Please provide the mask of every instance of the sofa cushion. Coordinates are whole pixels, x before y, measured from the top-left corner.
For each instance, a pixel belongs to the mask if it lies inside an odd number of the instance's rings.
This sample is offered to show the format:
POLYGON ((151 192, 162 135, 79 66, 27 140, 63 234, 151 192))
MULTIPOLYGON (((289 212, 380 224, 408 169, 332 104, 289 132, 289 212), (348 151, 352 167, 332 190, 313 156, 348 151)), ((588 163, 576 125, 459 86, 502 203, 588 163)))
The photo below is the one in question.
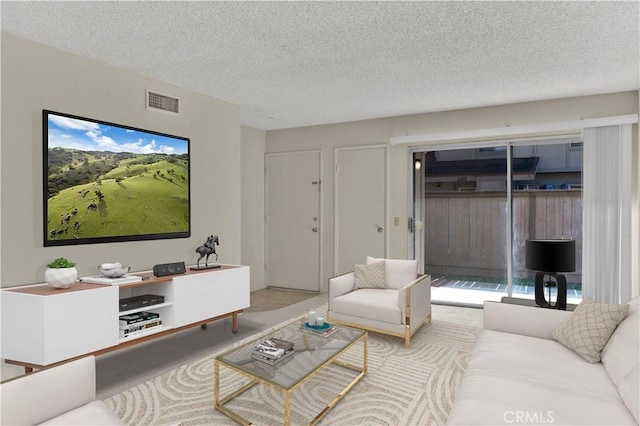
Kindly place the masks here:
POLYGON ((550 384, 532 377, 521 377, 504 374, 499 371, 471 371, 467 370, 463 378, 460 390, 455 397, 455 403, 447 420, 447 425, 596 425, 636 425, 635 420, 618 397, 605 397, 578 389, 568 389, 555 383, 550 384))
POLYGON ((602 364, 587 363, 575 353, 555 341, 489 330, 484 330, 477 340, 447 423, 459 425, 502 424, 635 424, 635 420, 620 398, 617 389, 610 380, 602 364))
POLYGON ((578 390, 599 395, 605 397, 618 398, 618 393, 616 388, 609 378, 607 373, 601 363, 592 364, 584 361, 579 355, 555 341, 551 340, 494 331, 484 330, 479 337, 473 351, 472 358, 469 363, 469 367, 475 366, 483 369, 500 372, 515 377, 528 378, 561 388, 578 390))
POLYGON ((385 265, 384 260, 379 262, 375 262, 365 265, 358 264, 354 265, 354 289, 369 288, 386 288, 385 265))
POLYGON ((618 391, 623 401, 635 417, 636 421, 640 422, 639 408, 640 394, 640 360, 639 356, 640 350, 640 308, 639 299, 636 298, 629 302, 630 309, 626 318, 616 329, 602 352, 602 363, 614 384, 618 386, 618 391))
POLYGON ((30 425, 37 424, 91 402, 95 400, 96 388, 95 357, 89 356, 63 363, 54 367, 41 369, 23 376, 19 376, 3 383, 0 390, 0 425, 30 425))
POLYGON ((124 424, 121 419, 114 414, 102 401, 94 401, 53 418, 41 424, 44 425, 122 425, 124 424))
POLYGON ((640 364, 636 363, 634 368, 628 373, 618 386, 618 391, 622 400, 634 417, 636 422, 640 423, 640 364))
POLYGON ((401 324, 401 308, 397 305, 398 295, 398 290, 390 289, 360 289, 335 298, 332 305, 333 311, 340 314, 373 319, 394 324, 401 324))
POLYGON ((629 302, 629 312, 626 318, 619 325, 614 332, 607 343, 602 352, 602 362, 610 377, 614 384, 618 385, 633 368, 639 364, 640 343, 639 339, 640 333, 640 310, 639 299, 636 298, 629 302))
POLYGON ((585 360, 592 363, 600 362, 602 351, 616 328, 629 312, 629 305, 625 304, 621 305, 617 304, 597 303, 586 296, 575 310, 571 317, 556 328, 553 334, 554 339, 573 350, 585 360))
POLYGON ((375 258, 368 256, 366 260, 366 264, 369 264, 380 261, 385 261, 385 269, 386 283, 388 288, 400 289, 417 279, 418 264, 417 260, 389 259, 375 258))

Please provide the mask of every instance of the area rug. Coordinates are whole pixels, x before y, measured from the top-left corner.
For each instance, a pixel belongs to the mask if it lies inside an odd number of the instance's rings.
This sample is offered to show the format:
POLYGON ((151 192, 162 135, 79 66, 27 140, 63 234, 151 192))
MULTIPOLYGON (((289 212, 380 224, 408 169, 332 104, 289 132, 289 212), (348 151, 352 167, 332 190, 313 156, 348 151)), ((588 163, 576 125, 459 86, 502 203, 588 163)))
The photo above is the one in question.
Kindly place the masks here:
MULTIPOLYGON (((423 327, 412 339, 410 348, 405 348, 403 339, 369 332, 369 346, 368 350, 369 372, 319 423, 325 425, 440 425, 445 423, 470 354, 480 329, 441 321, 435 321, 423 327)), ((217 353, 195 362, 184 365, 105 400, 106 404, 128 425, 236 425, 234 421, 214 409, 213 404, 214 399, 213 360, 217 353)), ((292 399, 292 424, 307 424, 352 379, 337 367, 329 367, 296 390, 292 399)), ((282 424, 283 404, 280 392, 259 384, 233 400, 228 406, 256 424, 282 424)), ((225 396, 246 382, 240 376, 221 367, 221 395, 225 396)), ((295 318, 244 340, 219 352, 224 352, 245 343, 254 341, 300 318, 295 318)), ((347 359, 361 357, 361 351, 353 349, 345 360, 358 364, 358 359, 347 359)), ((326 311, 326 305, 316 310, 320 312, 326 311)))

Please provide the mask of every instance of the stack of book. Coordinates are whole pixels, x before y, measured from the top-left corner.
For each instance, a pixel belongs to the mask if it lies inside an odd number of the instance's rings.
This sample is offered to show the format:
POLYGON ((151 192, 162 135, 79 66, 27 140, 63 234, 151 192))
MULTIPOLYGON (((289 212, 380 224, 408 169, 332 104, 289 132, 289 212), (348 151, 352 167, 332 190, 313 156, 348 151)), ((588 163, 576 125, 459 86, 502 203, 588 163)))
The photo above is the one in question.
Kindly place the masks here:
POLYGON ((122 339, 132 337, 144 333, 159 329, 162 325, 162 321, 158 313, 150 312, 139 312, 127 315, 123 315, 119 317, 119 337, 122 339))
POLYGON ((293 342, 275 338, 269 338, 253 347, 251 354, 252 358, 270 365, 274 365, 290 357, 295 351, 293 342))

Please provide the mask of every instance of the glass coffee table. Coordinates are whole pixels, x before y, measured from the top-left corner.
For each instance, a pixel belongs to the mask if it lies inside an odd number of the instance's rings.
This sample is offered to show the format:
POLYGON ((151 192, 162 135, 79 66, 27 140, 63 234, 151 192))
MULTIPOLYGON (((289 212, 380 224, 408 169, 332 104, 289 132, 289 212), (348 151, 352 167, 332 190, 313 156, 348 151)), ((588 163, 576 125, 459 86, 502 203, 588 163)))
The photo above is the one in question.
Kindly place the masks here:
POLYGON ((368 335, 366 331, 339 325, 336 332, 327 337, 314 335, 299 329, 304 320, 300 320, 278 329, 267 335, 218 356, 214 359, 215 401, 215 408, 240 424, 249 425, 251 422, 225 405, 257 384, 262 384, 273 388, 281 392, 284 400, 284 425, 290 425, 291 421, 292 395, 294 391, 328 366, 332 365, 351 370, 356 375, 338 395, 323 408, 309 424, 316 424, 367 374, 368 364, 368 335), (294 342, 295 354, 272 366, 252 358, 251 351, 256 344, 270 337, 274 337, 294 342), (220 366, 222 366, 248 378, 249 382, 221 399, 220 392, 220 366), (360 347, 363 355, 355 357, 361 362, 361 366, 338 359, 345 354, 354 359, 352 348, 355 352, 360 347))

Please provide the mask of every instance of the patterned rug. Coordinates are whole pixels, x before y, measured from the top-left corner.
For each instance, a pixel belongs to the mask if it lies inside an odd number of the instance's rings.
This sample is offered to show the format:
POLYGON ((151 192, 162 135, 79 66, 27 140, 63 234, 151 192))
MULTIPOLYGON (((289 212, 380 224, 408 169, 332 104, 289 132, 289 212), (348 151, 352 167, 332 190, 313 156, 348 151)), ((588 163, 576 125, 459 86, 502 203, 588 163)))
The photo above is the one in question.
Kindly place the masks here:
MULTIPOLYGON (((422 327, 412 339, 410 348, 405 348, 402 339, 369 332, 369 372, 319 423, 325 425, 441 425, 445 423, 467 363, 468 356, 481 329, 440 321, 434 321, 422 327)), ((106 404, 128 425, 236 425, 234 421, 214 409, 213 360, 217 353, 203 359, 180 367, 105 400, 106 404)), ((329 367, 294 391, 292 399, 292 424, 306 424, 352 380, 340 367, 329 367)), ((256 424, 282 424, 283 404, 281 393, 258 384, 226 405, 256 424)), ((221 367, 221 395, 225 396, 245 383, 241 376, 221 367)), ((252 342, 291 322, 301 320, 295 318, 224 349, 220 353, 247 342, 252 342)), ((347 356, 361 356, 361 351, 355 347, 347 356)), ((316 311, 326 311, 326 305, 316 311)), ((358 366, 358 360, 351 361, 358 366)))

